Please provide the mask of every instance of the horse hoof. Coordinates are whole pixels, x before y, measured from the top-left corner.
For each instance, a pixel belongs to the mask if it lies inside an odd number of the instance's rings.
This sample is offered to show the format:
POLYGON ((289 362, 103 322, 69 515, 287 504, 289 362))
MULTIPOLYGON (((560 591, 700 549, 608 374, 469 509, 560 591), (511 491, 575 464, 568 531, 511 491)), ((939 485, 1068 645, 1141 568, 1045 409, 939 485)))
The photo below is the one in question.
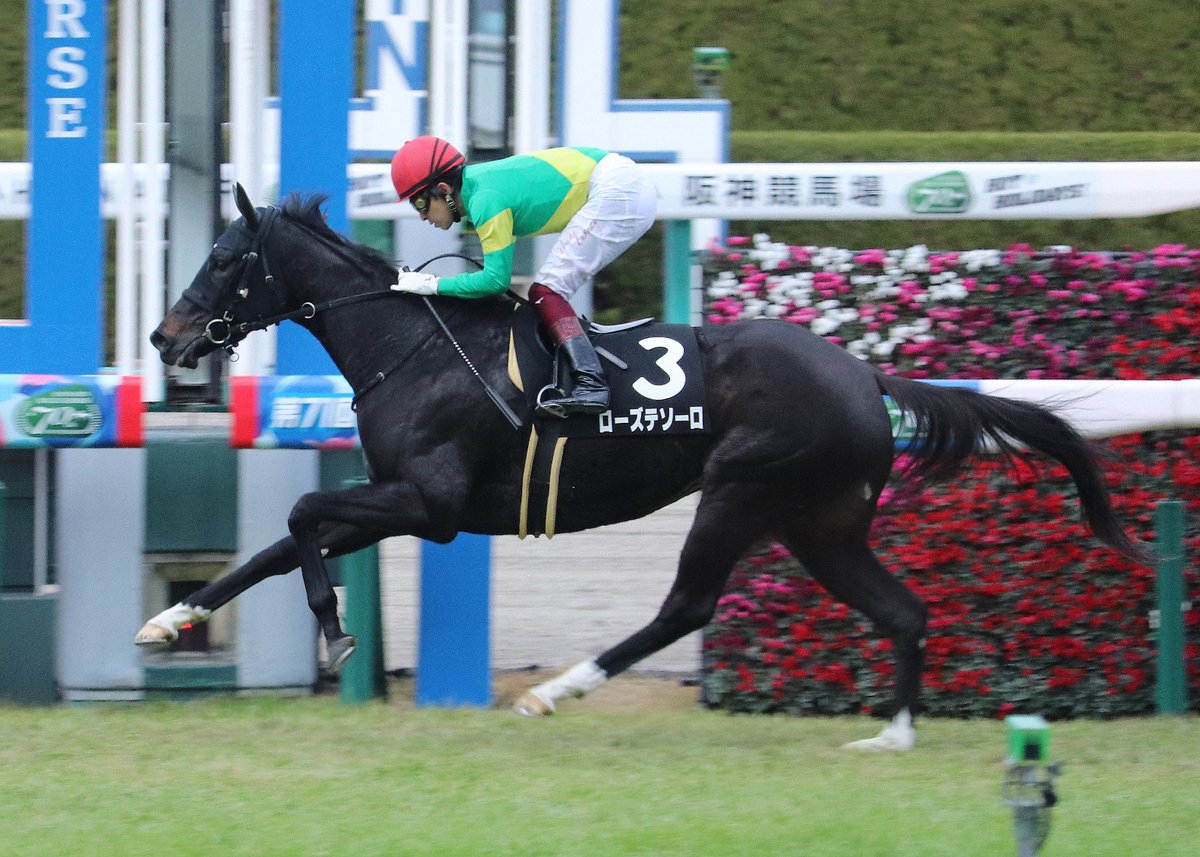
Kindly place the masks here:
POLYGON ((912 749, 915 743, 912 737, 901 736, 883 733, 873 738, 858 740, 843 745, 842 749, 857 751, 874 752, 906 752, 912 749))
POLYGON ((356 649, 356 638, 350 635, 346 635, 329 642, 327 646, 328 656, 327 671, 334 675, 339 675, 346 662, 356 649))
POLYGON ((165 649, 178 638, 178 633, 151 622, 147 622, 135 636, 134 643, 140 647, 151 650, 165 649))
POLYGON ((556 709, 552 702, 543 699, 531 690, 525 692, 513 705, 513 711, 523 716, 532 717, 548 716, 554 713, 556 709))

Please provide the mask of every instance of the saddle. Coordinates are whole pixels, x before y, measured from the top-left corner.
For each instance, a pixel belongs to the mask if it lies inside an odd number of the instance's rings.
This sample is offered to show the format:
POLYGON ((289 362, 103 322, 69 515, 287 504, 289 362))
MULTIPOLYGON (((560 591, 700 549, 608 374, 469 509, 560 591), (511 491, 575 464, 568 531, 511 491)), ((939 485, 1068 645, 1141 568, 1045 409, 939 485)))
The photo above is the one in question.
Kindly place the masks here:
POLYGON ((535 409, 540 397, 569 383, 565 361, 557 360, 553 347, 544 339, 536 311, 522 303, 514 311, 509 340, 508 372, 511 382, 523 395, 533 421, 524 468, 518 535, 553 535, 559 472, 567 440, 621 436, 648 437, 670 434, 694 434, 708 431, 701 362, 694 329, 688 325, 660 323, 650 318, 616 325, 600 325, 584 320, 584 328, 600 358, 610 389, 610 409, 600 414, 573 414, 564 419, 541 417, 535 409))

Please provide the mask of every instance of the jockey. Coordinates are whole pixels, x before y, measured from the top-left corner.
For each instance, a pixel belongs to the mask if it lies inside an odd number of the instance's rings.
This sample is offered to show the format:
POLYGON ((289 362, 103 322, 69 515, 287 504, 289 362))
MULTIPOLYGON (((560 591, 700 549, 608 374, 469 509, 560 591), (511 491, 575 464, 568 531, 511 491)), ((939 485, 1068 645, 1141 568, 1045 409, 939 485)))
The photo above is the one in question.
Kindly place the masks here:
POLYGON ((567 395, 543 401, 540 410, 547 415, 564 416, 571 412, 598 413, 608 409, 609 388, 597 356, 568 300, 583 283, 626 250, 646 232, 654 220, 658 197, 654 186, 628 157, 594 148, 554 148, 468 166, 461 152, 442 139, 425 135, 405 143, 392 158, 391 176, 400 200, 409 200, 422 219, 443 230, 463 220, 476 229, 482 244, 484 269, 444 278, 417 272, 400 272, 395 290, 425 295, 477 298, 502 294, 510 287, 515 238, 557 232, 560 236, 535 277, 528 294, 550 336, 568 360, 572 388, 567 395))

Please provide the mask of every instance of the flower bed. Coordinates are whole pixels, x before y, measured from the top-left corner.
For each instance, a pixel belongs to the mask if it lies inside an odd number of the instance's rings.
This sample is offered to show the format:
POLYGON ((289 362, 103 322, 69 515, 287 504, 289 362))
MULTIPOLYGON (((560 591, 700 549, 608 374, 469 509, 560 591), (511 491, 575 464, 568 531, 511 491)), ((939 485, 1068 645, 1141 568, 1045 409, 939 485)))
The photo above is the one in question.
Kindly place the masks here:
MULTIPOLYGON (((1083 254, 1064 247, 1037 254, 1030 247, 951 253, 788 247, 759 236, 712 248, 706 267, 708 323, 771 316, 806 325, 889 372, 920 378, 1186 378, 1200 375, 1200 252, 1173 245, 1143 253, 1083 254)), ((1058 465, 1010 472, 983 456, 953 486, 906 486, 903 498, 886 496, 872 536, 879 557, 924 599, 930 608, 923 703, 931 715, 999 717, 1018 709, 1055 717, 1136 715, 1154 711, 1155 652, 1147 615, 1154 606, 1154 570, 1133 566, 1091 537, 1077 519, 1073 485, 1058 465)), ((817 588, 778 545, 764 545, 739 565, 705 635, 705 695, 710 704, 733 710, 833 713, 885 711, 891 694, 891 643, 875 636, 862 618, 817 588)), ((1111 439, 1110 487, 1123 520, 1143 538, 1153 537, 1153 506, 1163 498, 1184 499, 1188 505, 1187 553, 1195 557, 1200 546, 1200 436, 1180 430, 1111 439)), ((1189 681, 1194 709, 1200 700, 1200 610, 1187 616, 1189 681)), ((1200 605, 1200 576, 1187 569, 1188 596, 1200 605)))

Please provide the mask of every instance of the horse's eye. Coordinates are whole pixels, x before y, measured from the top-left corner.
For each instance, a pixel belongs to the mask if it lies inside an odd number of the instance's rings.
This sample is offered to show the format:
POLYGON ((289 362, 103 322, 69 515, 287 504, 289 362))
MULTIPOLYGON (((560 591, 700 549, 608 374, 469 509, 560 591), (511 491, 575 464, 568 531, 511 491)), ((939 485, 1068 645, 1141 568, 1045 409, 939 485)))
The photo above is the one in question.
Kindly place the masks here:
POLYGON ((234 261, 234 256, 227 249, 220 247, 215 247, 210 255, 208 263, 209 274, 216 274, 228 270, 234 261))

